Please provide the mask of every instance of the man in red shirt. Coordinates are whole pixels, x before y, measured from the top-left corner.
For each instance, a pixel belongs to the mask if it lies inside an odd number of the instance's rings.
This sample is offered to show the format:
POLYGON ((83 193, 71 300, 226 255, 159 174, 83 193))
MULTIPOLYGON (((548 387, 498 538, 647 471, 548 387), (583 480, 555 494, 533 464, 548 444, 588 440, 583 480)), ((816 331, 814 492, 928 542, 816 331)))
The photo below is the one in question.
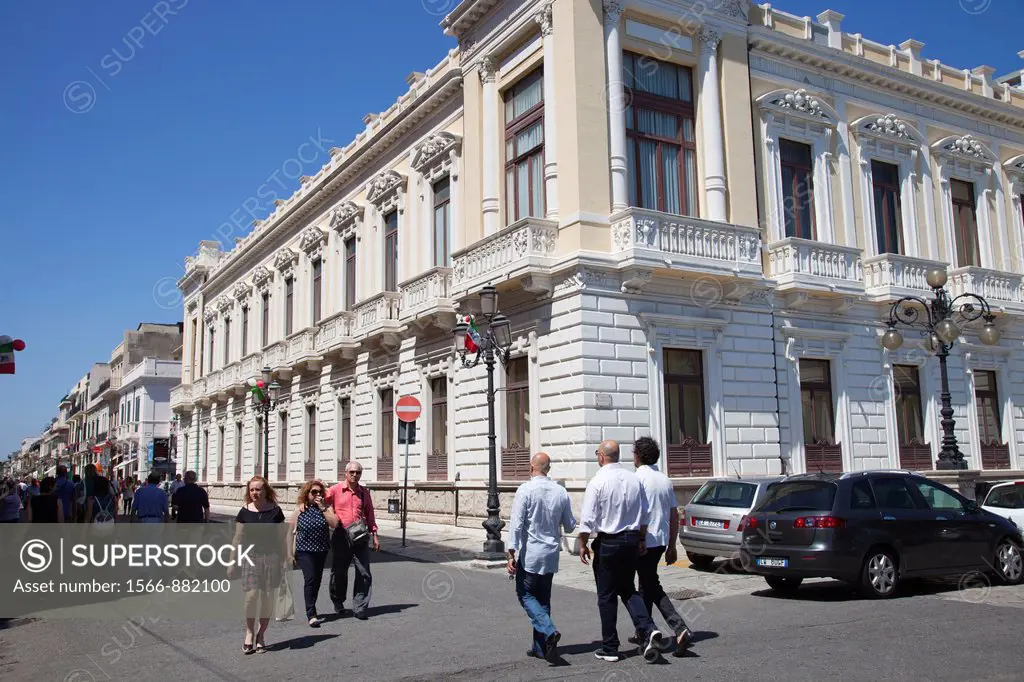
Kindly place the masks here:
POLYGON ((370 546, 375 551, 379 551, 380 547, 370 491, 359 484, 363 472, 361 464, 351 460, 346 466, 345 481, 337 483, 327 491, 325 502, 332 505, 340 522, 332 537, 333 559, 329 587, 330 596, 337 613, 343 614, 348 585, 348 569, 353 562, 356 570, 353 594, 353 615, 360 620, 366 620, 372 580, 370 568, 370 546))

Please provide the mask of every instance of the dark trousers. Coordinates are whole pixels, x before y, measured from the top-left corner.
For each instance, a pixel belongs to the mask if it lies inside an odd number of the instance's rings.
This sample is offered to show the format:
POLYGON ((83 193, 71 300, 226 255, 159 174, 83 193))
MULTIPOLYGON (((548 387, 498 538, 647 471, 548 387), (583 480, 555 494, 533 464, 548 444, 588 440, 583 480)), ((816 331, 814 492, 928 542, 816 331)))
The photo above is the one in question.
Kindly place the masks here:
POLYGON ((333 558, 329 589, 331 599, 336 609, 343 608, 348 589, 348 570, 351 565, 355 564, 355 576, 353 594, 353 610, 358 613, 365 610, 368 606, 371 594, 372 578, 370 567, 370 543, 368 537, 353 545, 349 541, 348 534, 340 526, 332 535, 333 558))
POLYGON ((639 545, 642 538, 639 532, 630 531, 613 536, 599 535, 593 546, 593 561, 598 597, 598 605, 602 629, 603 650, 610 653, 618 651, 620 643, 617 630, 618 599, 622 601, 632 621, 640 641, 645 642, 654 629, 654 623, 645 607, 642 599, 635 589, 635 578, 639 557, 639 545))
POLYGON ((540 657, 544 655, 547 638, 556 631, 555 627, 550 616, 551 593, 554 574, 536 574, 525 571, 520 562, 517 566, 515 577, 517 597, 531 621, 533 629, 533 649, 540 657))
POLYGON ((647 612, 653 616, 652 608, 655 604, 669 626, 677 636, 687 628, 685 621, 676 610, 660 583, 658 572, 659 563, 667 547, 662 547, 647 548, 646 553, 639 557, 637 571, 639 586, 639 593, 645 605, 647 612))
POLYGON ((300 551, 295 553, 295 557, 304 577, 303 594, 304 592, 305 609, 308 620, 317 616, 316 602, 322 582, 323 573, 328 552, 310 552, 300 551))

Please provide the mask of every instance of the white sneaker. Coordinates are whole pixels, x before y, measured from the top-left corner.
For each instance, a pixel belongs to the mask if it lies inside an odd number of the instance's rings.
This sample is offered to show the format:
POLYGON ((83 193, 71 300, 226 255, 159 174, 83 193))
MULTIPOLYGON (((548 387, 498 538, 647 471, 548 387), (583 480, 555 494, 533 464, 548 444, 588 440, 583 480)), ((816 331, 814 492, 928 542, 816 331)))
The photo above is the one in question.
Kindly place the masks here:
POLYGON ((661 654, 662 634, 657 630, 653 630, 649 635, 647 643, 643 648, 643 657, 647 663, 654 663, 660 658, 661 654))

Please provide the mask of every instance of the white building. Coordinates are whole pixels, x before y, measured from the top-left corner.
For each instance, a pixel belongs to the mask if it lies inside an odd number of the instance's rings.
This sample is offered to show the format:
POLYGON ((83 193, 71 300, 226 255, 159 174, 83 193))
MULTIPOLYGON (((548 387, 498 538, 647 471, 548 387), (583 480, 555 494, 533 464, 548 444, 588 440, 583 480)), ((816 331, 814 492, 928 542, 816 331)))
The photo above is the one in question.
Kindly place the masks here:
POLYGON ((164 360, 156 358, 145 358, 122 375, 118 391, 119 401, 116 440, 124 445, 115 460, 113 471, 114 476, 136 476, 143 481, 152 470, 163 474, 176 472, 171 456, 171 431, 170 390, 180 382, 181 364, 179 360, 164 360))

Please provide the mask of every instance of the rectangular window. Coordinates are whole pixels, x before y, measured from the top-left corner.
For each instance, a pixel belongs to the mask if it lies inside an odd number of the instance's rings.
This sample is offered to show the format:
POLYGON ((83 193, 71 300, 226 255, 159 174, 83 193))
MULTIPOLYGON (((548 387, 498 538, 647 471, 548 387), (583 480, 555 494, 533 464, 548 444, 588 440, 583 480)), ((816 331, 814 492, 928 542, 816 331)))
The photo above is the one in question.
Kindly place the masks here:
POLYGON ((505 442, 501 454, 501 478, 505 480, 526 480, 530 474, 529 462, 530 458, 531 425, 529 386, 529 360, 525 357, 518 357, 507 363, 506 388, 505 442))
POLYGON ((448 480, 448 460, 447 447, 448 425, 448 403, 447 378, 443 376, 431 379, 431 443, 427 458, 427 480, 448 480))
POLYGON ((215 480, 219 481, 223 481, 223 466, 225 455, 225 429, 223 426, 218 428, 218 457, 215 480))
POLYGON ((269 343, 270 313, 270 304, 269 293, 263 293, 261 299, 261 346, 265 348, 269 343))
POLYGON ((338 481, 343 481, 345 467, 351 458, 350 444, 351 430, 351 402, 349 398, 345 398, 340 401, 339 409, 340 413, 339 428, 339 441, 336 445, 336 476, 338 481))
POLYGON ((257 470, 262 475, 269 476, 269 471, 265 470, 263 462, 265 441, 264 440, 263 421, 261 417, 256 417, 254 423, 254 441, 255 445, 254 450, 253 471, 252 475, 256 475, 257 470))
POLYGON ((317 426, 316 405, 311 405, 306 407, 307 427, 306 442, 305 465, 305 480, 311 480, 315 477, 316 473, 317 437, 317 426))
POLYGON ((539 68, 505 91, 505 125, 506 219, 508 225, 528 216, 545 217, 543 72, 539 68))
POLYGON ((394 456, 394 398, 392 389, 385 389, 380 392, 381 410, 379 441, 379 449, 380 455, 377 461, 377 480, 386 481, 393 480, 394 456))
POLYGON ((312 262, 312 321, 314 325, 320 321, 322 314, 322 260, 318 258, 312 262))
POLYGON ((873 160, 871 164, 874 200, 877 248, 879 254, 903 254, 902 223, 899 169, 896 165, 873 160))
POLYGON ((200 473, 204 480, 209 480, 209 469, 208 465, 209 455, 209 430, 203 430, 203 454, 202 471, 200 473))
POLYGON ((999 407, 998 391, 996 373, 992 371, 974 370, 976 405, 980 436, 983 444, 995 443, 1002 444, 1001 417, 999 407))
POLYGON ((223 361, 223 365, 226 366, 230 363, 230 342, 231 318, 225 317, 224 322, 223 361))
POLYGON ((398 263, 398 211, 392 211, 385 216, 384 249, 384 261, 385 275, 384 290, 391 292, 397 291, 398 263))
POLYGON ((202 372, 201 363, 201 358, 198 366, 196 362, 197 356, 198 322, 198 320, 194 319, 192 321, 191 341, 190 348, 191 355, 190 366, 194 377, 200 377, 202 372))
POLYGON ((804 444, 806 456, 806 470, 813 473, 820 472, 833 473, 843 470, 841 445, 835 442, 834 406, 831 383, 830 362, 821 360, 800 360, 799 364, 802 414, 803 418, 804 444))
POLYGON ((140 402, 141 400, 139 396, 136 396, 134 406, 135 420, 137 423, 140 419, 140 402))
POLYGON ((692 72, 689 68, 630 53, 624 53, 624 81, 628 106, 625 112, 627 141, 629 199, 630 205, 679 215, 698 216, 696 148, 692 72))
POLYGON ((283 412, 279 414, 278 427, 278 454, 277 481, 287 481, 288 441, 288 412, 283 412))
POLYGON ((291 335, 293 331, 294 317, 294 280, 291 276, 285 279, 285 300, 284 302, 285 308, 284 312, 285 316, 285 336, 287 337, 291 335))
POLYGON ((344 244, 345 254, 345 309, 350 311, 354 309, 356 298, 356 239, 353 237, 346 240, 344 244))
POLYGON ((666 473, 670 476, 703 476, 712 474, 712 450, 707 437, 706 426, 707 420, 705 402, 702 352, 696 350, 666 349, 663 356, 664 366, 663 386, 664 390, 664 408, 666 431, 666 473))
POLYGON ((956 247, 957 267, 980 266, 980 252, 976 214, 976 205, 973 183, 952 179, 951 184, 952 205, 956 247))
POLYGON ((236 422, 235 426, 234 443, 234 471, 233 480, 239 483, 242 479, 242 468, 241 464, 242 460, 243 422, 236 422))
POLYGON ((434 265, 440 267, 450 267, 450 178, 446 177, 433 184, 434 207, 433 222, 433 245, 434 265))
POLYGON ((811 145, 780 138, 779 144, 786 236, 812 240, 816 240, 816 228, 814 214, 813 191, 813 159, 811 145))
POLYGON ((208 352, 208 372, 212 372, 214 368, 215 333, 215 329, 211 328, 208 332, 209 347, 208 352))
POLYGON ((241 357, 245 358, 248 354, 249 315, 249 309, 247 305, 242 308, 241 329, 241 357))
POLYGON ((893 372, 900 467, 912 470, 932 470, 931 447, 924 442, 922 393, 920 380, 919 369, 913 366, 893 365, 893 372))

